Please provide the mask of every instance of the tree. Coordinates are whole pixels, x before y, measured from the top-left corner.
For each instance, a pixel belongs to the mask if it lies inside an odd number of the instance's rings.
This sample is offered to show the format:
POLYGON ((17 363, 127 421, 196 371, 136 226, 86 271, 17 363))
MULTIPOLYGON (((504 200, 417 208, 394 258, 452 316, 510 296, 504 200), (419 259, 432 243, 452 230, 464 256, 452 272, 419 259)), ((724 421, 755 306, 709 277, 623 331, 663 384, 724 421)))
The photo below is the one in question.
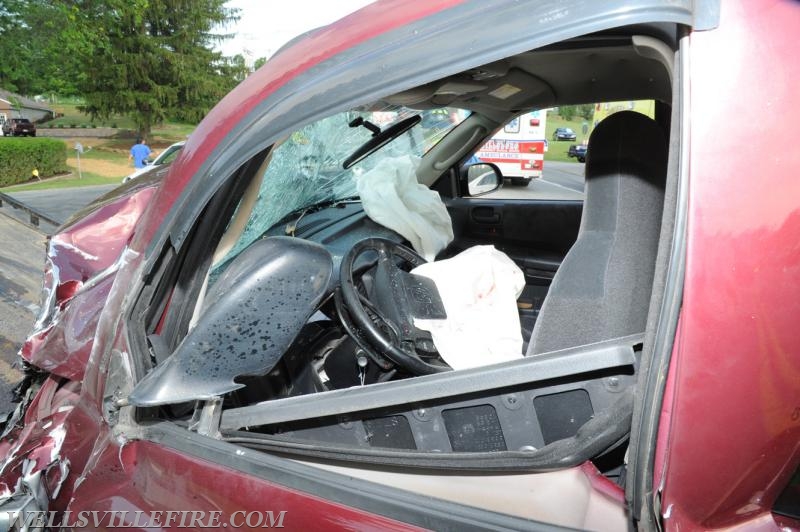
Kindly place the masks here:
POLYGON ((564 120, 571 121, 574 117, 576 113, 576 106, 568 105, 559 106, 558 113, 564 120))
POLYGON ((84 27, 76 6, 62 0, 4 0, 0 12, 0 87, 26 95, 31 95, 55 92, 70 95, 77 92, 77 83, 83 75, 82 58, 92 53, 94 38, 92 27, 84 27))
POLYGON ((265 57, 261 57, 257 59, 256 59, 253 66, 253 70, 257 70, 267 62, 267 58, 265 57))
POLYGON ((560 106, 557 113, 564 119, 568 121, 574 120, 576 115, 588 121, 592 119, 594 110, 594 104, 582 104, 580 105, 570 105, 560 106))
POLYGON ((6 0, 0 7, 0 53, 3 58, 0 62, 0 87, 12 91, 19 91, 25 88, 23 81, 31 75, 26 68, 27 63, 25 59, 29 52, 28 48, 23 46, 22 36, 25 28, 25 23, 22 16, 25 7, 24 2, 17 0, 6 0))
POLYGON ((94 117, 106 118, 112 114, 127 114, 132 117, 141 135, 147 135, 153 126, 170 117, 193 121, 201 119, 213 105, 237 83, 235 61, 228 60, 212 48, 214 44, 230 36, 211 31, 237 19, 236 12, 224 6, 226 0, 76 0, 86 19, 94 22, 100 30, 93 53, 86 61, 86 76, 81 85, 86 104, 83 109, 94 117))
POLYGON ((238 54, 232 57, 225 57, 218 68, 222 76, 229 79, 234 82, 231 88, 245 79, 249 75, 251 71, 247 65, 244 55, 238 54))
POLYGON ((587 121, 591 121, 593 117, 594 111, 594 104, 582 104, 577 106, 577 114, 582 118, 587 121))

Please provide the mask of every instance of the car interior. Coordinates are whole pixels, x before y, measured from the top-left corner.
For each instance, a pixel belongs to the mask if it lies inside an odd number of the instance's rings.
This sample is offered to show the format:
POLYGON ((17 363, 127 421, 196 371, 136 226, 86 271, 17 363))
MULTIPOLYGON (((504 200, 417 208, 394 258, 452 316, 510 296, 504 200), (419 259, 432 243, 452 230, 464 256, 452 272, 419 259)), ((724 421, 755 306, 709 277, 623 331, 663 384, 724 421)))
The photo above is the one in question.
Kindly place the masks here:
MULTIPOLYGON (((264 199, 263 180, 272 168, 280 168, 279 142, 244 164, 206 207, 185 247, 161 260, 150 287, 138 299, 132 331, 143 331, 154 368, 130 395, 140 423, 168 418, 181 426, 241 446, 312 462, 408 471, 539 472, 578 465, 590 459, 607 478, 624 483, 624 459, 646 336, 664 289, 659 280, 666 263, 674 181, 667 176, 674 103, 675 27, 655 25, 626 27, 572 39, 459 72, 376 100, 349 112, 403 108, 422 115, 444 108, 464 111, 433 144, 426 136, 414 170, 415 180, 437 193, 450 218, 453 240, 435 256, 438 262, 479 245, 491 245, 513 259, 525 281, 516 303, 523 344, 519 359, 454 372, 441 358, 429 334, 414 327, 415 319, 441 316, 435 287, 409 270, 426 262, 403 235, 372 220, 352 189, 254 228, 252 213, 264 199), (467 159, 504 124, 522 113, 556 106, 627 100, 655 100, 655 118, 631 111, 616 112, 595 127, 590 139, 583 200, 469 196, 467 159), (407 294, 425 294, 425 304, 407 294)), ((314 163, 340 168, 341 159, 314 163)))

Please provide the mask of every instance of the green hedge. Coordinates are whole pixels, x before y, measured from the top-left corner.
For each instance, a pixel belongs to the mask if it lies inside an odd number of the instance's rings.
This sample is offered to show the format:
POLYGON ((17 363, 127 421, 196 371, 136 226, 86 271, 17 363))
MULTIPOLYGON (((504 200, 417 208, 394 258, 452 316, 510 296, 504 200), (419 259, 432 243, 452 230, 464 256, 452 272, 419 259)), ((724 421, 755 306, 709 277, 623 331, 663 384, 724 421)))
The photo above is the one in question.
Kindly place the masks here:
POLYGON ((0 141, 0 188, 30 180, 34 168, 38 170, 40 178, 67 171, 66 161, 67 155, 67 146, 63 141, 44 138, 16 138, 2 137, 0 141))

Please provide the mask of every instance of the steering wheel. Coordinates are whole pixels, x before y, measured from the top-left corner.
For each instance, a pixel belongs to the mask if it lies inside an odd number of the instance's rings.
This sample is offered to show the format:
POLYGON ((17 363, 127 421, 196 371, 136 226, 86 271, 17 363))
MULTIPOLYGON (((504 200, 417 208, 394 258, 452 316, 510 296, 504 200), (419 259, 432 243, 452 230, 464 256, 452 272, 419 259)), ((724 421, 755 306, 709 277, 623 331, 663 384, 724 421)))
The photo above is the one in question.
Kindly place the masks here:
MULTIPOLYGON (((427 351, 436 351, 431 342, 424 340, 427 334, 414 326, 413 317, 443 319, 446 315, 435 286, 429 279, 409 274, 397 266, 396 257, 403 259, 414 267, 427 262, 411 249, 384 238, 368 238, 355 244, 343 258, 340 268, 340 293, 347 311, 358 329, 364 335, 369 346, 363 345, 356 333, 353 339, 366 350, 371 347, 396 365, 415 375, 422 375, 448 371, 450 367, 431 364, 421 359, 415 348, 420 345, 428 345, 427 351), (378 255, 373 286, 369 300, 360 293, 353 276, 354 265, 357 258, 367 251, 374 251, 378 255), (385 326, 380 327, 375 318, 385 326)), ((345 327, 347 318, 343 316, 345 327)))

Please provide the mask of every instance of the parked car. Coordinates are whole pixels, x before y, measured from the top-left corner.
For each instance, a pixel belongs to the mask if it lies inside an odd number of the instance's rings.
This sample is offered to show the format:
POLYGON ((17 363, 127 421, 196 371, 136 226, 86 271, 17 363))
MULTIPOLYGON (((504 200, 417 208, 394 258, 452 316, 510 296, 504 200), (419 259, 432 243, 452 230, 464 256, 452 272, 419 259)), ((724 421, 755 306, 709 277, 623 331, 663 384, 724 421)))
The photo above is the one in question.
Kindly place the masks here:
POLYGON ((6 120, 2 127, 4 136, 36 136, 36 129, 35 124, 28 119, 24 118, 11 118, 6 120))
MULTIPOLYGON (((293 42, 235 88, 203 119, 174 163, 127 183, 69 221, 48 242, 41 313, 21 353, 26 378, 17 389, 19 402, 0 435, 0 518, 11 522, 44 508, 74 529, 81 515, 99 518, 94 530, 144 517, 155 530, 176 510, 200 512, 187 528, 202 529, 211 520, 239 526, 245 517, 289 529, 458 530, 570 528, 616 530, 792 529, 800 527, 798 453, 799 334, 800 154, 768 157, 776 131, 791 130, 800 120, 800 92, 786 89, 800 74, 796 51, 800 3, 642 1, 542 2, 420 2, 379 1, 333 25, 293 42), (584 201, 470 195, 464 163, 495 130, 526 107, 654 99, 655 118, 619 111, 592 129, 584 201), (758 160, 758 187, 739 177, 758 160), (767 102, 780 112, 763 121, 763 107, 741 102, 767 102), (421 123, 456 114, 462 118, 425 129, 421 123)), ((477 169, 484 190, 491 167, 477 169)))
POLYGON ((181 141, 171 145, 165 149, 153 160, 145 166, 141 168, 137 168, 134 172, 124 178, 122 182, 124 183, 138 177, 145 172, 162 165, 169 164, 177 158, 186 141, 181 141))
POLYGON ((562 127, 558 127, 554 132, 552 137, 554 141, 558 141, 567 140, 576 141, 576 135, 574 131, 570 128, 562 127))
POLYGON ((568 149, 568 158, 577 158, 578 161, 583 163, 586 159, 587 149, 587 145, 571 145, 568 149))

